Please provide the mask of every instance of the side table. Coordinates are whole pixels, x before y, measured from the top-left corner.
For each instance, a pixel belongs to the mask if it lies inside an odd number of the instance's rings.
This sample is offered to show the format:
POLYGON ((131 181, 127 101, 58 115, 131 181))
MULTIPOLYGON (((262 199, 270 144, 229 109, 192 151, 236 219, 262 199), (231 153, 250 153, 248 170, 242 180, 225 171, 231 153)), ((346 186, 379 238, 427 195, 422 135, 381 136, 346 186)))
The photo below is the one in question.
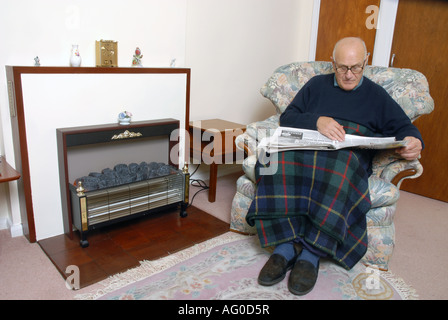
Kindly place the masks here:
POLYGON ((216 194, 217 172, 219 164, 230 164, 238 161, 242 161, 244 157, 244 153, 235 147, 235 138, 246 130, 246 125, 219 119, 208 119, 206 120, 191 121, 189 124, 190 140, 190 155, 193 159, 195 164, 198 161, 210 165, 209 202, 215 202, 216 198, 216 194))

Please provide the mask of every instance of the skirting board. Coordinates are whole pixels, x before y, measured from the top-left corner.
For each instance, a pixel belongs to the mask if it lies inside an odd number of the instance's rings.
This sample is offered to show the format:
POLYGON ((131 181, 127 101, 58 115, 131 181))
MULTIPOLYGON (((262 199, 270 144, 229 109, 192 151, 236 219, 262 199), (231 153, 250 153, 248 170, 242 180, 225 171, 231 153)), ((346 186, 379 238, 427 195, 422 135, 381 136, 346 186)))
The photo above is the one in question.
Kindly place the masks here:
POLYGON ((8 228, 7 221, 7 219, 5 218, 0 218, 0 230, 3 230, 8 228))
POLYGON ((0 218, 0 230, 9 229, 10 231, 11 237, 17 237, 25 235, 23 233, 22 224, 12 224, 12 222, 7 218, 0 218))

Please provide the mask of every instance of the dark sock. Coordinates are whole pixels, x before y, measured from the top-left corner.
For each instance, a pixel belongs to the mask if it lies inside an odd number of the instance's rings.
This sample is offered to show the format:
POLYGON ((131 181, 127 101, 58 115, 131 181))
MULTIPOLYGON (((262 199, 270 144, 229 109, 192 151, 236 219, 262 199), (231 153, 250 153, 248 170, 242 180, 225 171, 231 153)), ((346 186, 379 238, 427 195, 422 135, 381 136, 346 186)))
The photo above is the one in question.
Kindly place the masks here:
POLYGON ((303 260, 309 261, 311 263, 316 267, 317 267, 320 257, 312 252, 305 248, 304 247, 298 259, 303 260))
POLYGON ((288 242, 280 244, 274 249, 273 254, 279 254, 283 256, 288 261, 289 261, 294 258, 295 254, 294 246, 292 241, 291 241, 289 242, 288 242))

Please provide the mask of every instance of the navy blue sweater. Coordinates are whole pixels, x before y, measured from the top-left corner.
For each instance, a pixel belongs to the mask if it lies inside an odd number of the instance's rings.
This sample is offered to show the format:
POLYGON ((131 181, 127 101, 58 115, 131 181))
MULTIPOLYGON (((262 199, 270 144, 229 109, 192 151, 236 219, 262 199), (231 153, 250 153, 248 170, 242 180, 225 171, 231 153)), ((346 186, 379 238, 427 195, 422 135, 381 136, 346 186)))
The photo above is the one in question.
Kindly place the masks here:
POLYGON ((317 130, 317 119, 321 116, 326 116, 338 119, 351 121, 362 125, 370 129, 378 136, 393 136, 400 140, 407 136, 412 136, 421 140, 423 145, 423 140, 419 131, 412 123, 402 109, 382 87, 365 77, 361 85, 354 90, 346 91, 334 85, 334 74, 315 76, 306 83, 280 117, 280 126, 317 130))

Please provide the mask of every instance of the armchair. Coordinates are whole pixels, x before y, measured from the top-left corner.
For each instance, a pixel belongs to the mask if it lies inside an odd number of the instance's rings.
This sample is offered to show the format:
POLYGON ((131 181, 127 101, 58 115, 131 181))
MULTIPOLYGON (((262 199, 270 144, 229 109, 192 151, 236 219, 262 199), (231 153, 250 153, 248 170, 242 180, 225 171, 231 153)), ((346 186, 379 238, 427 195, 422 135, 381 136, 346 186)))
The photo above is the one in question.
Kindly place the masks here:
MULTIPOLYGON (((331 62, 299 62, 286 65, 277 69, 260 90, 262 95, 272 101, 277 113, 267 119, 249 124, 244 134, 237 137, 235 142, 237 147, 245 151, 247 156, 243 163, 244 175, 237 180, 237 191, 232 202, 230 230, 248 234, 256 233, 256 229, 247 224, 245 218, 255 194, 255 164, 257 160, 257 144, 263 137, 271 135, 278 126, 280 116, 303 85, 315 75, 333 73, 333 68, 331 62)), ((375 266, 383 270, 388 270, 388 264, 393 251, 395 240, 395 229, 393 221, 401 183, 404 179, 417 178, 422 174, 423 168, 418 160, 408 161, 401 158, 392 150, 382 150, 377 152, 372 164, 373 172, 369 179, 369 186, 372 205, 371 209, 367 214, 368 238, 368 249, 362 260, 363 264, 375 266)), ((434 103, 429 93, 428 83, 424 75, 415 70, 372 66, 366 66, 364 75, 383 87, 403 109, 412 122, 421 115, 430 113, 434 107, 434 103)))

